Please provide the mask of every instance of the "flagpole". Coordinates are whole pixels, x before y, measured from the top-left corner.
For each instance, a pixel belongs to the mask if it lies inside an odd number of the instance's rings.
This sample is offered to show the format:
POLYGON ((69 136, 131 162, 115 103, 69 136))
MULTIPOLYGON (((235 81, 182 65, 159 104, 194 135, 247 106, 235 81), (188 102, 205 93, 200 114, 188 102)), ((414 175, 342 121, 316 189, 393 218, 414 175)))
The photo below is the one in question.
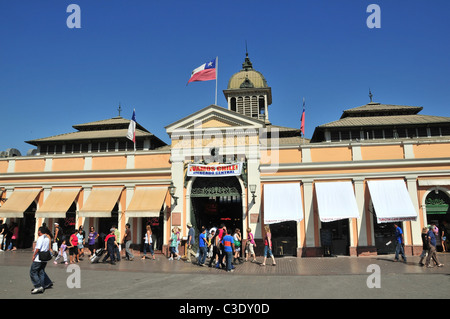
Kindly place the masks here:
POLYGON ((217 89, 218 73, 218 55, 216 58, 216 80, 215 95, 215 105, 217 105, 217 89))

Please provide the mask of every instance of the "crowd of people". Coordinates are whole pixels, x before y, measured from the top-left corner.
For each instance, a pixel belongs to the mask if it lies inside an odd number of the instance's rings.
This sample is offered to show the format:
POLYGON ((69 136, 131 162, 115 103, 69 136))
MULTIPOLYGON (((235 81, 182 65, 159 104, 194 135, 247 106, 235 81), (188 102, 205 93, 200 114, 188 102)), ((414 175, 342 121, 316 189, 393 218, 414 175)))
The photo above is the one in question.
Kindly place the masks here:
MULTIPOLYGON (((89 252, 91 257, 96 256, 98 251, 105 252, 102 262, 106 262, 109 258, 112 265, 121 260, 120 243, 125 244, 125 254, 123 258, 133 261, 134 257, 130 248, 132 238, 130 225, 126 224, 125 233, 120 241, 119 231, 116 226, 111 227, 109 233, 103 236, 95 231, 92 225, 87 235, 81 226, 68 234, 64 234, 58 223, 55 223, 53 232, 44 224, 38 229, 38 237, 33 253, 30 277, 34 288, 31 292, 32 294, 41 293, 53 285, 45 270, 47 262, 51 260, 52 256, 48 257, 40 253, 51 252, 55 258, 53 262, 57 265, 61 258, 63 264, 78 263, 84 256, 86 248, 89 252)), ((213 267, 231 272, 235 270, 235 266, 247 261, 256 262, 255 248, 256 244, 251 228, 247 228, 247 239, 243 240, 241 231, 237 228, 233 231, 222 224, 218 228, 214 227, 208 230, 202 226, 199 235, 195 235, 195 230, 189 222, 187 223, 188 233, 186 245, 186 257, 185 262, 195 264, 202 267, 213 267), (192 262, 192 256, 196 257, 196 262, 192 262)), ((436 254, 437 238, 441 239, 444 252, 449 250, 447 245, 448 229, 447 224, 443 224, 440 231, 436 225, 432 224, 422 230, 423 251, 418 264, 431 268, 435 266, 442 267, 436 254)), ((179 250, 181 240, 181 229, 174 226, 168 243, 169 249, 168 261, 182 259, 179 250)), ((272 240, 269 226, 265 226, 264 251, 264 258, 260 266, 265 266, 268 257, 272 262, 272 266, 277 265, 272 250, 272 240)), ((399 260, 400 254, 406 263, 403 232, 399 225, 395 224, 397 242, 395 256, 395 261, 399 260)), ((147 259, 147 252, 151 253, 151 259, 155 260, 153 246, 151 226, 147 226, 144 236, 143 260, 147 259)), ((6 246, 6 240, 0 238, 2 249, 6 246)), ((0 231, 4 229, 0 222, 0 231)))
MULTIPOLYGON (((256 244, 253 233, 249 227, 247 230, 247 237, 244 242, 241 231, 238 227, 233 231, 229 229, 223 224, 218 227, 213 227, 208 230, 204 227, 201 227, 200 234, 196 235, 191 223, 187 223, 188 230, 186 256, 185 262, 192 263, 192 256, 197 258, 196 264, 203 267, 208 266, 226 270, 228 273, 234 271, 235 266, 248 261, 250 257, 252 262, 256 262, 255 248, 256 244), (198 242, 198 250, 194 251, 194 247, 196 247, 198 242), (210 262, 205 262, 208 257, 210 262), (245 248, 242 244, 245 243, 245 248)), ((169 240, 170 252, 169 260, 180 260, 181 258, 178 249, 180 242, 180 229, 177 227, 173 227, 171 237, 169 240)), ((267 258, 271 258, 273 267, 276 263, 272 250, 272 240, 269 226, 265 226, 264 253, 264 260, 261 266, 265 266, 267 258)))

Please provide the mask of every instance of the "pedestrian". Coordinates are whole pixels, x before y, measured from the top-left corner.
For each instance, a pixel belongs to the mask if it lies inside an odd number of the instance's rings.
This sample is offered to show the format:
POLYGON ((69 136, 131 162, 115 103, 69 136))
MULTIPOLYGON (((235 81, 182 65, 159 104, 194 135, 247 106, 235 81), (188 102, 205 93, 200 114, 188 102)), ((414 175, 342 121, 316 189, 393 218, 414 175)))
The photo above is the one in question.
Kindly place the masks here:
POLYGON ((11 239, 12 249, 8 249, 12 251, 13 251, 17 250, 18 234, 19 230, 18 226, 14 221, 12 224, 12 234, 11 239))
POLYGON ((218 235, 218 234, 216 231, 216 229, 212 229, 210 235, 210 245, 212 252, 209 263, 208 267, 212 267, 212 264, 216 265, 218 260, 218 249, 216 240, 218 235))
POLYGON ((177 237, 176 232, 177 228, 175 226, 172 230, 171 238, 169 240, 170 247, 169 248, 169 260, 174 260, 175 257, 178 260, 180 260, 180 256, 177 254, 175 249, 177 244, 177 237))
POLYGON ((213 227, 207 232, 208 248, 207 258, 212 258, 213 254, 213 244, 212 240, 215 235, 216 231, 216 227, 213 227))
POLYGON ((227 235, 227 229, 225 225, 223 224, 221 224, 218 231, 218 239, 217 237, 218 245, 217 243, 219 250, 218 249, 219 254, 218 261, 218 265, 216 265, 216 268, 222 267, 223 268, 227 267, 226 266, 224 263, 225 254, 223 249, 223 245, 222 243, 223 237, 227 235))
POLYGON ((249 254, 251 256, 253 256, 253 258, 252 262, 256 262, 256 256, 254 250, 255 246, 256 248, 256 243, 254 240, 254 236, 252 232, 251 233, 251 228, 247 228, 247 239, 246 244, 245 261, 248 261, 249 254))
POLYGON ((54 264, 57 264, 57 262, 62 256, 64 260, 64 262, 66 265, 68 264, 67 259, 67 252, 66 254, 67 247, 65 239, 64 238, 59 249, 58 254, 55 259, 54 262, 54 264))
POLYGON ((240 229, 238 228, 236 228, 233 236, 235 247, 235 251, 234 255, 233 264, 237 264, 242 263, 240 256, 241 248, 242 234, 241 236, 240 229))
POLYGON ((123 240, 123 241, 125 244, 125 252, 126 250, 125 258, 130 261, 133 260, 134 256, 131 251, 130 248, 132 242, 131 239, 131 233, 130 224, 128 223, 124 226, 126 226, 125 233, 123 240))
POLYGON ((181 229, 178 227, 176 227, 177 243, 176 248, 175 250, 178 255, 179 255, 179 248, 181 240, 181 229))
POLYGON ((69 239, 69 246, 68 244, 69 251, 69 255, 70 263, 79 262, 78 257, 78 237, 77 235, 78 231, 74 229, 69 239))
POLYGON ((3 224, 3 220, 0 220, 0 251, 3 251, 3 245, 6 232, 6 227, 5 229, 6 224, 3 224))
POLYGON ((427 236, 428 228, 423 226, 421 235, 423 247, 422 252, 420 256, 420 260, 419 263, 421 266, 425 266, 424 265, 423 261, 427 255, 428 249, 428 234, 427 236))
POLYGON ((276 264, 274 256, 272 252, 272 242, 270 228, 267 224, 265 227, 265 233, 266 231, 265 237, 265 241, 264 239, 265 244, 264 253, 264 259, 262 264, 261 265, 261 266, 265 266, 267 257, 271 257, 273 266, 276 266, 276 264))
POLYGON ((105 249, 107 253, 102 261, 103 262, 107 262, 105 261, 109 258, 111 259, 110 263, 115 266, 116 257, 117 253, 116 252, 116 248, 118 248, 117 238, 116 237, 115 233, 115 229, 116 228, 112 227, 109 234, 105 237, 105 249))
POLYGON ((121 260, 120 254, 121 250, 121 243, 119 242, 120 240, 120 232, 117 226, 114 225, 113 228, 114 228, 114 232, 118 245, 114 246, 114 250, 116 255, 116 260, 119 261, 121 260))
POLYGON ((63 239, 64 239, 63 232, 62 228, 58 225, 60 224, 56 222, 55 224, 54 222, 54 230, 53 243, 56 243, 58 246, 58 250, 61 244, 63 239))
POLYGON ((193 247, 195 244, 195 231, 191 223, 187 223, 188 233, 187 246, 187 250, 186 255, 187 259, 186 262, 191 263, 191 255, 194 255, 195 257, 195 252, 193 251, 193 247))
POLYGON ((208 242, 206 236, 206 228, 204 227, 202 227, 201 232, 199 236, 199 250, 198 265, 201 266, 206 266, 205 264, 208 246, 208 242))
POLYGON ((146 232, 144 238, 144 242, 143 255, 141 259, 144 260, 146 259, 146 254, 148 250, 151 254, 153 260, 155 260, 154 251, 153 249, 152 234, 151 226, 147 224, 146 228, 146 232))
POLYGON ((404 237, 402 229, 401 229, 397 223, 394 223, 396 240, 396 248, 394 260, 395 262, 399 261, 399 254, 401 254, 402 258, 405 263, 407 262, 407 259, 405 255, 404 248, 404 237))
POLYGON ((79 233, 81 233, 82 241, 82 247, 81 252, 79 252, 81 257, 84 257, 84 247, 86 238, 86 234, 83 228, 83 226, 79 226, 79 233))
POLYGON ((223 250, 225 255, 226 261, 226 272, 230 272, 234 271, 232 264, 232 260, 234 251, 235 249, 235 245, 233 237, 231 235, 231 230, 228 230, 226 235, 222 238, 223 250))
POLYGON ((444 222, 440 225, 441 227, 440 232, 440 236, 442 248, 442 252, 446 252, 447 250, 446 248, 447 230, 445 226, 446 226, 446 221, 442 221, 444 222))
POLYGON ((442 267, 443 265, 438 260, 436 253, 436 237, 434 231, 434 225, 431 225, 427 234, 428 244, 428 255, 426 261, 426 267, 431 268, 435 267, 429 264, 432 258, 433 260, 438 267, 442 267))
POLYGON ((450 232, 450 226, 447 221, 444 220, 443 222, 442 231, 442 244, 445 249, 444 251, 449 252, 450 250, 450 246, 448 245, 450 237, 449 238, 450 232))
POLYGON ((100 235, 96 232, 94 227, 92 226, 91 225, 90 230, 88 236, 88 248, 90 252, 90 257, 94 255, 96 250, 96 241, 99 236, 100 235))
POLYGON ((50 237, 45 233, 45 229, 41 226, 38 230, 38 236, 32 258, 32 264, 30 270, 30 278, 32 283, 34 287, 31 291, 32 294, 43 293, 45 289, 50 288, 53 284, 52 282, 46 273, 45 270, 47 263, 47 261, 40 260, 40 253, 49 252, 50 246, 50 237))
POLYGON ((83 260, 79 258, 84 256, 84 243, 85 241, 82 228, 81 225, 77 233, 78 242, 77 249, 78 247, 78 252, 77 259, 79 260, 83 260))

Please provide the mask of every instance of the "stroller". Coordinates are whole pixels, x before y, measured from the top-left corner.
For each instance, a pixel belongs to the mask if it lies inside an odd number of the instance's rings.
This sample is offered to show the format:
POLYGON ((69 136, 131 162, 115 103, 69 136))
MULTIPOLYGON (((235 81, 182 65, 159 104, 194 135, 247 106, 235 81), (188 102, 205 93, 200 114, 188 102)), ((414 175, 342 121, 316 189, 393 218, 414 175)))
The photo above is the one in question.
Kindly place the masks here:
POLYGON ((93 263, 98 263, 100 259, 100 257, 104 254, 105 250, 106 249, 100 248, 98 249, 97 249, 95 253, 90 257, 90 262, 93 263))

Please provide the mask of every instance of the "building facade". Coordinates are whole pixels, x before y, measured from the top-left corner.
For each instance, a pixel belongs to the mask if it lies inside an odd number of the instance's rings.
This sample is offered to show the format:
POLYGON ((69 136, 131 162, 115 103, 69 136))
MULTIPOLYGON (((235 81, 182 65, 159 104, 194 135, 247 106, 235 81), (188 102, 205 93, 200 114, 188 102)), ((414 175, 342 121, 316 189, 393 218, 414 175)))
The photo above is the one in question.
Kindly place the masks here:
POLYGON ((172 228, 179 227, 183 237, 187 236, 187 224, 192 224, 195 229, 217 227, 223 224, 232 229, 240 228, 245 239, 249 228, 263 248, 264 226, 269 224, 273 237, 275 254, 302 257, 333 255, 359 256, 392 253, 394 248, 393 223, 399 223, 405 233, 405 246, 408 256, 422 251, 421 228, 431 223, 442 225, 449 220, 450 186, 450 118, 420 115, 423 108, 376 103, 371 100, 368 104, 346 110, 338 121, 318 126, 310 140, 302 137, 299 129, 273 125, 269 118, 269 107, 272 102, 271 89, 261 72, 255 70, 247 55, 241 69, 231 77, 224 93, 228 107, 210 105, 166 126, 171 142, 168 146, 140 125, 136 152, 125 138, 129 120, 117 118, 73 126, 78 132, 30 141, 37 149, 36 155, 0 158, 1 217, 7 223, 16 222, 20 227, 21 247, 30 247, 35 239, 37 228, 44 222, 51 227, 56 221, 68 230, 82 226, 87 231, 91 225, 103 233, 116 224, 123 235, 126 222, 132 224, 134 249, 141 250, 145 226, 151 225, 157 250, 166 251, 172 228))

